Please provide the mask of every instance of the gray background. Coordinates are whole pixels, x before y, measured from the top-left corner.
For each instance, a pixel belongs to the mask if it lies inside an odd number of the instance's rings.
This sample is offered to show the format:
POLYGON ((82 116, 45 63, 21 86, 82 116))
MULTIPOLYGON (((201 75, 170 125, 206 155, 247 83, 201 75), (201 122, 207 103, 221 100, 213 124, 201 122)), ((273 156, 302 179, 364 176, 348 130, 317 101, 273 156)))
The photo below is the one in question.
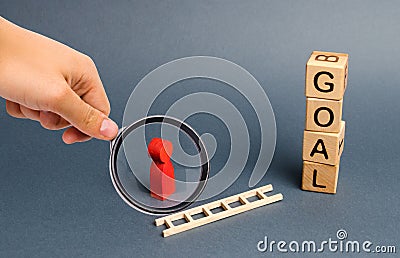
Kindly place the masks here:
MULTIPOLYGON (((165 239, 161 237, 162 228, 156 228, 153 224, 154 217, 142 214, 128 207, 119 197, 113 188, 108 173, 109 143, 95 140, 88 143, 65 146, 61 140, 61 133, 43 130, 38 123, 13 119, 6 114, 4 100, 0 100, 0 256, 49 256, 53 257, 90 256, 142 257, 211 256, 273 256, 279 253, 259 253, 255 245, 266 236, 273 240, 326 240, 330 237, 334 239, 338 229, 345 228, 351 240, 369 240, 376 244, 399 246, 399 146, 399 100, 400 92, 398 81, 400 54, 399 14, 400 6, 397 1, 118 1, 8 1, 1 0, 0 14, 18 24, 56 39, 92 56, 98 67, 112 106, 111 117, 121 124, 125 103, 136 83, 146 74, 161 64, 183 56, 206 55, 221 57, 237 63, 252 73, 267 92, 275 112, 278 131, 277 146, 273 162, 267 175, 258 186, 272 182, 276 192, 282 192, 285 198, 282 202, 246 213, 165 239), (346 123, 345 148, 341 163, 338 194, 332 195, 300 191, 302 142, 305 114, 304 79, 305 63, 312 49, 350 53, 348 86, 344 101, 344 119, 346 123)), ((247 183, 252 169, 250 165, 238 181, 218 198, 248 190, 247 183)), ((193 127, 201 129, 202 123, 193 121, 193 127)), ((173 92, 164 97, 166 101, 174 96, 173 92)), ((221 160, 212 161, 217 168, 221 160)), ((205 82, 193 82, 203 86, 205 82)), ((238 106, 247 107, 239 101, 238 106)))

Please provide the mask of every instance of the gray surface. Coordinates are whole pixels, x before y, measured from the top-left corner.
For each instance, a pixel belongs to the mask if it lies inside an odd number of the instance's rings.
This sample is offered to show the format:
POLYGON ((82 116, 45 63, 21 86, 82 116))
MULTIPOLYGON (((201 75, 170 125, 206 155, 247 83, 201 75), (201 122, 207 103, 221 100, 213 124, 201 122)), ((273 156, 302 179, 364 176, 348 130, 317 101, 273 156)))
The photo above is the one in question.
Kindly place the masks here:
MULTIPOLYGON (((266 207, 165 239, 160 236, 162 229, 153 225, 153 217, 141 214, 125 205, 113 189, 108 173, 108 143, 98 141, 70 146, 63 145, 60 138, 61 132, 44 131, 37 123, 12 119, 5 114, 4 100, 0 100, 0 139, 0 256, 74 257, 79 256, 153 257, 206 256, 273 256, 279 253, 259 253, 255 245, 266 236, 274 240, 324 240, 335 235, 339 228, 347 229, 350 239, 399 246, 399 164, 399 103, 400 89, 398 83, 400 52, 399 15, 400 7, 397 1, 254 1, 246 4, 241 1, 120 1, 112 4, 107 1, 4 1, 0 3, 0 14, 17 23, 54 38, 92 56, 96 62, 112 106, 111 116, 120 124, 127 99, 134 86, 147 73, 159 65, 180 57, 195 55, 211 55, 228 59, 246 68, 257 78, 268 94, 276 115, 278 131, 277 149, 270 171, 260 184, 272 183, 277 191, 284 193, 285 199, 281 203, 266 207), (302 133, 305 115, 304 78, 305 63, 311 51, 315 49, 350 53, 348 86, 344 101, 344 119, 347 123, 345 149, 341 163, 338 192, 335 196, 300 191, 302 133)), ((251 170, 251 165, 236 184, 223 193, 221 197, 247 190, 247 184, 251 170)), ((213 161, 215 168, 222 159, 213 161)), ((200 128, 201 124, 194 122, 192 126, 200 128)), ((193 81, 200 87, 205 83, 193 81)), ((334 257, 339 254, 325 253, 334 257)))

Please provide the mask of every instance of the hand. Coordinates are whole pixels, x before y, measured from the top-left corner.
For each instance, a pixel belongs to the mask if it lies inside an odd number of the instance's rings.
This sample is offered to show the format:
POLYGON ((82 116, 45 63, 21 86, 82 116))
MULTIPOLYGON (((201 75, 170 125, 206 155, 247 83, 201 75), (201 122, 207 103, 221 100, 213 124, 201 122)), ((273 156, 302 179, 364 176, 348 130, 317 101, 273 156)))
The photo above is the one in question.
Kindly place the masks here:
POLYGON ((62 136, 64 142, 68 144, 86 141, 93 137, 104 140, 112 140, 116 135, 119 127, 108 116, 110 112, 110 105, 95 65, 91 58, 51 39, 17 26, 0 17, 0 95, 6 99, 6 110, 12 116, 18 118, 26 118, 39 121, 44 128, 52 130, 57 130, 69 127, 62 136))

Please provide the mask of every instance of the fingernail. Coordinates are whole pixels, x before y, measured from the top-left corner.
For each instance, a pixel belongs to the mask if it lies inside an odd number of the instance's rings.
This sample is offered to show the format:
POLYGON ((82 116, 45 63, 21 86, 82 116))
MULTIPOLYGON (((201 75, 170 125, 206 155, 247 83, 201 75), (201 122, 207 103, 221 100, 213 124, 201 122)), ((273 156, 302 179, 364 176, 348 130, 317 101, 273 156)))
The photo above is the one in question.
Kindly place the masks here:
POLYGON ((118 131, 118 127, 116 123, 110 119, 109 118, 105 118, 102 123, 101 126, 100 130, 100 134, 108 138, 113 138, 117 135, 118 131))

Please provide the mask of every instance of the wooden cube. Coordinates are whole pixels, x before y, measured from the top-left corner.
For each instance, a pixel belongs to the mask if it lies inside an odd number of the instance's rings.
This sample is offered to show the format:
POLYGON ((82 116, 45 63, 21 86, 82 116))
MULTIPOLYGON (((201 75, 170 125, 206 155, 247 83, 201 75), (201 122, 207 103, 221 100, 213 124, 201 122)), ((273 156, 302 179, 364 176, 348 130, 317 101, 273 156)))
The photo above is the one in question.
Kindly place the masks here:
POLYGON ((328 99, 337 100, 342 100, 347 84, 348 60, 348 54, 341 53, 325 52, 314 51, 311 55, 306 66, 306 81, 305 94, 307 97, 328 99))
POLYGON ((338 178, 339 168, 339 164, 333 166, 324 164, 317 163, 305 161, 303 163, 302 186, 303 190, 326 193, 330 193, 332 194, 336 193, 338 178))
POLYGON ((335 165, 339 164, 341 154, 343 150, 344 144, 345 126, 345 122, 341 120, 341 127, 339 133, 316 132, 304 130, 303 149, 303 160, 320 163, 331 165, 335 165))
POLYGON ((342 119, 342 111, 343 101, 330 100, 313 98, 307 98, 306 105, 306 124, 305 129, 310 131, 333 132, 340 132, 340 123, 342 119))

